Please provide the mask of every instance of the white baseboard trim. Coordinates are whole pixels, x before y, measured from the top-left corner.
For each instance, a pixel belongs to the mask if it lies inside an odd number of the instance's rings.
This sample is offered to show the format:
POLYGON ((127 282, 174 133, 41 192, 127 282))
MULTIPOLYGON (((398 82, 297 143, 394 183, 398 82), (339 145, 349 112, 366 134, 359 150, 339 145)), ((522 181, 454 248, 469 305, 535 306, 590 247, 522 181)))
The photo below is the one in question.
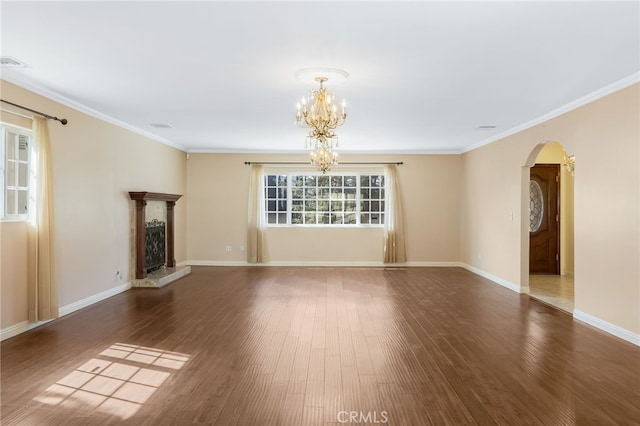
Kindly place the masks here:
POLYGON ((578 320, 629 342, 637 346, 640 346, 640 334, 637 334, 618 326, 610 323, 591 315, 576 309, 573 312, 573 317, 578 320))
POLYGON ((522 293, 529 290, 527 288, 522 288, 518 285, 510 282, 480 269, 470 265, 464 263, 460 263, 459 266, 467 270, 494 282, 513 291, 518 293, 522 293))
POLYGON ((245 261, 229 261, 207 260, 190 260, 185 263, 190 266, 261 266, 266 267, 273 266, 284 267, 282 266, 295 267, 391 267, 461 267, 460 262, 415 262, 397 263, 391 264, 378 261, 271 261, 267 263, 249 263, 245 261))
POLYGON ((131 288, 131 283, 128 282, 112 288, 78 301, 74 302, 70 304, 59 308, 59 316, 61 317, 94 304, 108 298, 128 290, 131 288))
MULTIPOLYGON (((131 288, 131 283, 125 283, 102 292, 64 306, 59 308, 59 318, 86 307, 123 292, 131 288)), ((13 325, 4 329, 0 330, 0 341, 7 339, 45 324, 53 320, 41 321, 33 323, 26 321, 13 325)))

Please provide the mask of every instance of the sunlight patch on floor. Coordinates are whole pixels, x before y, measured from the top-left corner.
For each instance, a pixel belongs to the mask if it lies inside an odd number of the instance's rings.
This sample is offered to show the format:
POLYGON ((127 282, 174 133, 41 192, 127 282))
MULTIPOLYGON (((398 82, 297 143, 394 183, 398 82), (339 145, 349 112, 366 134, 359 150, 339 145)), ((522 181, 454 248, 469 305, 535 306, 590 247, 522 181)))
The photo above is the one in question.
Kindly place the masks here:
POLYGON ((120 343, 116 343, 59 380, 33 399, 38 402, 49 405, 59 406, 83 412, 95 410, 100 412, 117 416, 124 420, 133 416, 139 409, 170 376, 172 372, 161 369, 180 370, 189 359, 189 355, 156 349, 120 343), (107 358, 116 358, 117 362, 107 358))

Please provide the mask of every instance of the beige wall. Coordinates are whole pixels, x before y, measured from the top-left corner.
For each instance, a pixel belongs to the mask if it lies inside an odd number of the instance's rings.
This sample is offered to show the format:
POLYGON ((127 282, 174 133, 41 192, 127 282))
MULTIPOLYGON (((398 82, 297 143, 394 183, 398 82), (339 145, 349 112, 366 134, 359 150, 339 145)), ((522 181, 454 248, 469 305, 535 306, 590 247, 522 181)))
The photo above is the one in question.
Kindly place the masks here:
MULTIPOLYGON (((54 121, 49 122, 52 151, 54 193, 56 269, 59 289, 59 305, 62 307, 121 285, 129 281, 130 203, 127 191, 147 191, 186 194, 186 162, 185 153, 129 131, 77 111, 1 80, 2 98, 70 120, 66 127, 54 121), (117 270, 123 275, 122 280, 116 277, 117 270)), ((2 223, 2 329, 28 319, 26 309, 17 308, 11 316, 5 315, 5 306, 21 303, 27 299, 22 256, 12 252, 16 262, 5 261, 8 247, 23 247, 26 234, 15 230, 14 224, 2 223)), ((176 205, 176 260, 180 262, 186 260, 186 199, 182 198, 176 205)), ((12 115, 4 113, 0 120, 12 121, 12 115)))
POLYGON ((528 178, 527 160, 537 155, 541 142, 556 141, 577 158, 574 179, 575 284, 575 309, 637 334, 640 330, 640 234, 639 113, 639 85, 637 84, 507 138, 463 154, 462 241, 462 261, 515 284, 527 284, 521 263, 522 255, 528 244, 526 228, 526 204, 522 198, 528 178))
POLYGON ((27 227, 26 222, 0 222, 0 304, 1 314, 0 323, 3 329, 7 326, 19 323, 27 319, 27 241, 26 237, 27 227))
MULTIPOLYGON (((573 275, 574 271, 574 225, 573 221, 574 205, 573 175, 563 166, 560 166, 560 247, 561 275, 573 275)), ((561 144, 554 142, 550 142, 543 147, 536 158, 536 164, 559 164, 563 165, 565 162, 565 155, 568 156, 561 144)))
MULTIPOLYGON (((213 262, 246 261, 246 253, 239 251, 240 246, 246 244, 247 205, 250 168, 243 161, 307 161, 307 155, 191 154, 188 162, 187 175, 188 189, 187 216, 188 260, 193 261, 213 262), (224 251, 227 244, 232 246, 232 253, 224 251)), ((398 170, 404 206, 408 261, 413 262, 457 262, 459 258, 459 194, 461 182, 461 157, 457 155, 416 155, 356 156, 342 155, 339 160, 363 162, 404 161, 398 170)), ((267 237, 271 262, 300 262, 304 263, 343 262, 378 263, 382 261, 383 232, 381 228, 314 228, 287 227, 267 229, 267 237)), ((336 171, 349 169, 336 167, 336 171)))

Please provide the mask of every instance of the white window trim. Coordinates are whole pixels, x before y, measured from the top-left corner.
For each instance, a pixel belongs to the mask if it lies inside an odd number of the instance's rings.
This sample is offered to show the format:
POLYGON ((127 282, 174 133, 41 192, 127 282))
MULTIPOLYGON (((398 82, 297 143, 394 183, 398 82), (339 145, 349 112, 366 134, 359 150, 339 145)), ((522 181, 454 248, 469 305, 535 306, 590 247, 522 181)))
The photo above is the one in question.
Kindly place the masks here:
POLYGON ((30 212, 19 214, 7 214, 6 202, 7 190, 7 135, 9 131, 21 135, 27 136, 29 139, 29 147, 27 153, 28 176, 27 193, 27 198, 29 201, 29 207, 33 207, 31 202, 31 198, 33 194, 33 166, 32 162, 33 158, 32 154, 34 146, 32 130, 4 123, 0 123, 0 215, 0 222, 24 222, 29 220, 30 216, 30 212))

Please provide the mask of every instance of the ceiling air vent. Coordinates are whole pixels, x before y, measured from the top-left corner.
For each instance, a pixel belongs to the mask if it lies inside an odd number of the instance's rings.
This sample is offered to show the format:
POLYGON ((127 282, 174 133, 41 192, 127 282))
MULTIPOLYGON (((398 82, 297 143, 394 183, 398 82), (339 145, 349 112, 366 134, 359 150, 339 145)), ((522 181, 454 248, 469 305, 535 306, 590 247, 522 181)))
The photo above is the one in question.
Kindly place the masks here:
POLYGON ((488 130, 495 129, 498 127, 495 125, 481 125, 476 129, 483 130, 488 130))
POLYGON ((2 67, 13 68, 28 68, 28 66, 24 63, 12 57, 0 57, 0 64, 2 67))
POLYGON ((169 124, 165 123, 151 123, 150 125, 155 128, 165 129, 169 129, 173 127, 169 124))

